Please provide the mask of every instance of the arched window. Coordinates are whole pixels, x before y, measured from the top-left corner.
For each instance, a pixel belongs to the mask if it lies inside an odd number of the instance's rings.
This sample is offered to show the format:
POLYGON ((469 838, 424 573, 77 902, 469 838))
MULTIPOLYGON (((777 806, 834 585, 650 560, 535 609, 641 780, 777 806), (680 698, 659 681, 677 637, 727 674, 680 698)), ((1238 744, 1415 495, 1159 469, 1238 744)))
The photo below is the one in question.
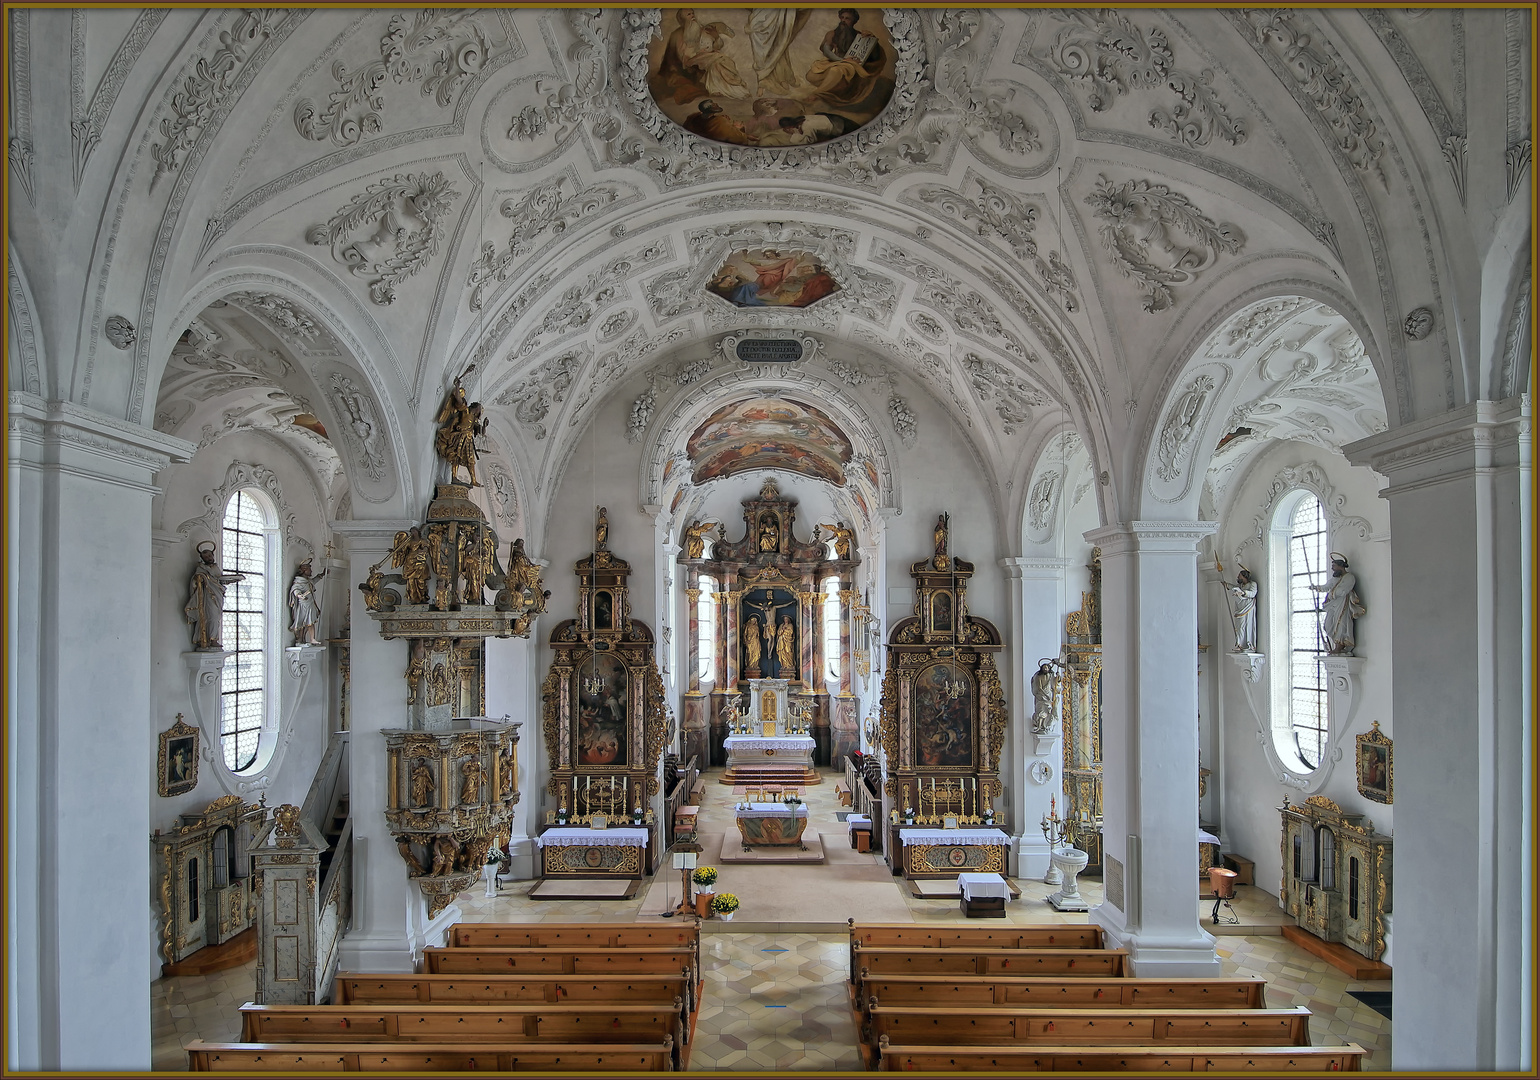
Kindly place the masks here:
POLYGON ((708 576, 700 576, 699 581, 699 594, 697 602, 697 650, 699 659, 698 678, 703 681, 711 680, 715 658, 715 580, 708 576))
POLYGON ((222 673, 220 727, 220 749, 225 767, 235 773, 250 771, 256 764, 261 734, 269 725, 269 712, 273 698, 276 649, 274 569, 278 564, 276 513, 261 492, 244 488, 236 491, 227 502, 223 523, 222 564, 225 569, 239 572, 245 576, 228 587, 223 614, 223 647, 229 654, 222 673))
POLYGON ((840 581, 836 576, 826 579, 824 586, 825 598, 823 605, 824 629, 824 648, 825 672, 827 680, 836 680, 840 678, 841 643, 841 628, 840 581))
POLYGON ((1319 596, 1311 587, 1328 583, 1330 540, 1327 520, 1319 499, 1309 490, 1302 490, 1281 501, 1277 533, 1287 532, 1284 581, 1277 582, 1287 593, 1287 664, 1279 674, 1286 674, 1286 727, 1277 723, 1274 730, 1279 739, 1278 752, 1285 765, 1295 771, 1312 772, 1322 764, 1329 740, 1326 675, 1322 661, 1326 653, 1320 640, 1316 610, 1319 596))

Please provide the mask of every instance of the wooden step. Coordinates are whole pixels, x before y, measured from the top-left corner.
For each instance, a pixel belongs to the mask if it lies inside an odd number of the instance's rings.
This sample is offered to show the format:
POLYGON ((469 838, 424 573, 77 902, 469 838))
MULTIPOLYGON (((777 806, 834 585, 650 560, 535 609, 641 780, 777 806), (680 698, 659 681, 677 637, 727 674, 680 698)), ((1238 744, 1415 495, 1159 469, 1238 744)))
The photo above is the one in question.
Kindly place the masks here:
POLYGON ((1392 979, 1392 968, 1383 962, 1371 960, 1339 943, 1328 942, 1293 924, 1284 924, 1281 928, 1283 937, 1347 974, 1351 979, 1363 981, 1392 979))
POLYGON ((179 962, 162 965, 161 972, 162 977, 190 975, 203 975, 236 967, 254 960, 257 956, 258 946, 256 927, 250 927, 221 944, 207 946, 193 953, 179 962))

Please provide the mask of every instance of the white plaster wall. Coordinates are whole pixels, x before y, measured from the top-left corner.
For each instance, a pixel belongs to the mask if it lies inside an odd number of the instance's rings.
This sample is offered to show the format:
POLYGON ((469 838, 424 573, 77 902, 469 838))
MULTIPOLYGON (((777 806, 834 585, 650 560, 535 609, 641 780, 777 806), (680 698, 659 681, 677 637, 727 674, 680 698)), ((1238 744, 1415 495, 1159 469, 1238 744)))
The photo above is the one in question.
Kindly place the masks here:
MULTIPOLYGON (((1295 804, 1316 793, 1326 795, 1350 813, 1366 814, 1380 833, 1392 833, 1394 807, 1367 801, 1357 793, 1354 736, 1367 731, 1376 719, 1385 735, 1395 738, 1391 702, 1391 567, 1388 505, 1378 496, 1381 480, 1371 469, 1350 466, 1341 456, 1301 442, 1278 442, 1261 450, 1225 496, 1215 541, 1227 580, 1234 580, 1234 552, 1255 530, 1269 487, 1283 468, 1313 462, 1321 467, 1335 491, 1346 496, 1343 514, 1365 518, 1370 524, 1370 539, 1364 541, 1354 532, 1333 534, 1331 547, 1347 555, 1368 613, 1357 624, 1357 655, 1364 657, 1358 710, 1345 729, 1338 729, 1335 747, 1343 752, 1324 784, 1303 789, 1278 781, 1258 739, 1259 723, 1247 701, 1240 669, 1225 655, 1235 644, 1223 598, 1211 572, 1202 574, 1203 640, 1211 645, 1203 660, 1204 681, 1213 689, 1214 715, 1204 714, 1205 730, 1222 723, 1223 754, 1209 784, 1210 799, 1221 798, 1219 806, 1205 800, 1205 819, 1220 824, 1226 850, 1256 861, 1256 886, 1276 896, 1281 868, 1279 853, 1281 826, 1277 810, 1286 792, 1295 804)), ((1268 657, 1255 699, 1265 710, 1270 681, 1285 662, 1282 643, 1270 640, 1271 605, 1287 601, 1268 585, 1272 576, 1263 545, 1261 557, 1255 544, 1242 557, 1263 584, 1259 625, 1261 648, 1268 657)), ((1271 730, 1265 712, 1259 726, 1271 730)), ((1264 519, 1264 531, 1274 510, 1269 508, 1264 519)))
MULTIPOLYGON (((168 467, 158 477, 163 494, 154 501, 159 556, 152 573, 152 695, 157 731, 170 727, 176 714, 183 713, 187 724, 196 724, 184 654, 190 650, 190 632, 183 613, 201 531, 186 540, 176 536, 179 524, 205 514, 204 498, 225 483, 228 467, 236 461, 267 466, 276 476, 284 501, 296 516, 291 535, 307 542, 310 548, 295 544, 284 547, 279 580, 268 583, 281 612, 280 647, 289 646, 287 588, 298 562, 313 551, 316 573, 328 565, 324 557, 329 518, 311 473, 295 456, 271 439, 253 432, 239 432, 198 451, 189 463, 168 467)), ((334 713, 333 665, 329 660, 314 664, 300 700, 294 698, 296 682, 280 662, 278 714, 294 731, 281 758, 263 772, 269 785, 244 797, 251 803, 265 793, 269 806, 303 802, 327 742, 334 713)), ((179 814, 199 811, 226 793, 210 761, 202 760, 195 789, 183 795, 169 798, 155 797, 152 777, 150 815, 152 827, 166 830, 176 825, 179 814)), ((317 637, 335 637, 346 620, 347 574, 333 570, 322 582, 322 623, 317 637)))

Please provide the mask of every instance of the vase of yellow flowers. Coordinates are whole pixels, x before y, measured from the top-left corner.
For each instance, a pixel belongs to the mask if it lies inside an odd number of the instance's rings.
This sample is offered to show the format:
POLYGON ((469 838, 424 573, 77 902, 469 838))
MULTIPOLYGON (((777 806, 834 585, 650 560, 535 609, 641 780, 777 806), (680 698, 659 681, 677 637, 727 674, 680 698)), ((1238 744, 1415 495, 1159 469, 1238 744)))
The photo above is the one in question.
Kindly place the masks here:
POLYGON ((740 904, 738 897, 734 894, 729 892, 715 894, 711 902, 711 909, 725 921, 731 921, 740 904))

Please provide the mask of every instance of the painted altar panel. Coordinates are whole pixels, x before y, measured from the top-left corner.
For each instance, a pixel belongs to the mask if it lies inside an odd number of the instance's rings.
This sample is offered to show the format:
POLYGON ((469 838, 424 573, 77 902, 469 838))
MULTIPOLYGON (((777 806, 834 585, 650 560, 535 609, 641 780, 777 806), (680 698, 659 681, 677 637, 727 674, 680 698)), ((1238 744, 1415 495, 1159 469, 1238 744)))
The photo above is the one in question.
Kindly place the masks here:
POLYGON ((746 678, 774 678, 797 682, 801 677, 799 660, 801 652, 800 611, 796 593, 787 588, 761 587, 746 591, 740 603, 739 617, 742 670, 746 678))
POLYGON ((629 690, 628 671, 618 657, 608 653, 593 653, 580 661, 574 683, 578 721, 574 765, 585 768, 606 766, 623 767, 628 763, 629 736, 629 690))
POLYGON ((912 685, 916 746, 915 763, 922 767, 950 767, 971 769, 974 765, 975 697, 967 670, 943 663, 937 663, 925 667, 915 675, 912 685), (953 687, 962 687, 962 692, 954 697, 953 687))

